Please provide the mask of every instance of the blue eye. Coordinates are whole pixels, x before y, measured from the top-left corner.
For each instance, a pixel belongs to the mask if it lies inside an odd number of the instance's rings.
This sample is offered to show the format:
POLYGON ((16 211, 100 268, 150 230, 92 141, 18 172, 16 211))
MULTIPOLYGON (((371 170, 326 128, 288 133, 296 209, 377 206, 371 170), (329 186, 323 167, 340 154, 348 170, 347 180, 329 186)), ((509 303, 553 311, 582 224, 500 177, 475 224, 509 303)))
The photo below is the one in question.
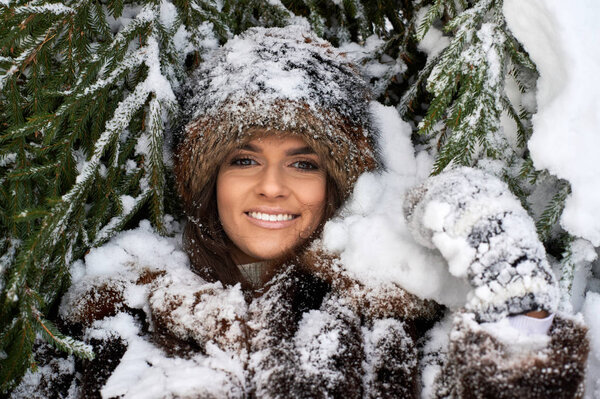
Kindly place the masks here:
POLYGON ((297 161, 292 164, 293 167, 304 170, 317 170, 320 168, 315 163, 308 161, 297 161))
POLYGON ((231 165, 240 166, 250 166, 255 165, 258 163, 256 161, 250 158, 236 158, 231 161, 231 165))

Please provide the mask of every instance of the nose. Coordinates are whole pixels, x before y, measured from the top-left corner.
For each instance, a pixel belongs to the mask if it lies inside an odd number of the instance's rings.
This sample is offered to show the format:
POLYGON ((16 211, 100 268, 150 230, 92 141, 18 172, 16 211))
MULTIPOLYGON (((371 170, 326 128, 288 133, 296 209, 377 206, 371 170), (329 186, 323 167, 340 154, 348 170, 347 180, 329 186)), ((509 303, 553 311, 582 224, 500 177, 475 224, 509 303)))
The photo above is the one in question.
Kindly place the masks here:
POLYGON ((269 165, 264 168, 260 175, 256 186, 257 194, 261 196, 261 197, 272 198, 284 197, 288 195, 289 191, 288 183, 284 172, 279 165, 269 165))

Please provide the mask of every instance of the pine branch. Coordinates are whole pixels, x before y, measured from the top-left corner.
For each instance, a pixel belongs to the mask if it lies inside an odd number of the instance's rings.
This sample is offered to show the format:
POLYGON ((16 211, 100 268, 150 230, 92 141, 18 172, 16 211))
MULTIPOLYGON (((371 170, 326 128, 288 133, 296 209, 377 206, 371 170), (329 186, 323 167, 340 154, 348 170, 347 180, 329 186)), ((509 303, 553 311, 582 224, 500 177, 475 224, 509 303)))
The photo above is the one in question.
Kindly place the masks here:
POLYGON ((435 21, 439 19, 442 16, 445 9, 445 0, 436 0, 429 8, 420 22, 417 29, 416 34, 416 39, 419 41, 423 39, 435 21))
POLYGON ((45 217, 49 217, 50 213, 46 208, 38 208, 34 209, 24 210, 18 214, 13 216, 13 219, 16 223, 33 221, 38 220, 45 217))
POLYGON ((90 246, 92 247, 96 247, 101 245, 108 241, 114 234, 122 230, 126 223, 130 220, 132 216, 136 214, 148 200, 151 196, 151 191, 148 189, 141 193, 138 197, 134 198, 130 205, 126 210, 130 212, 124 212, 119 215, 112 218, 98 233, 90 246))
POLYGON ((531 119, 531 115, 527 111, 523 110, 518 114, 514 106, 510 101, 506 95, 503 95, 501 99, 503 109, 505 110, 511 119, 516 123, 517 129, 518 146, 522 148, 526 147, 527 143, 533 132, 531 126, 526 126, 524 121, 527 121, 531 119))
POLYGON ((41 131, 50 124, 53 118, 53 115, 44 115, 30 118, 26 125, 16 127, 11 129, 7 132, 0 136, 0 144, 3 144, 8 141, 22 138, 33 135, 41 131))
POLYGON ((5 282, 4 278, 9 267, 14 261, 17 250, 20 245, 20 241, 9 238, 4 238, 3 246, 2 251, 2 256, 0 256, 0 291, 4 291, 3 290, 5 286, 5 282))
MULTIPOLYGON (((1 350, 11 358, 12 367, 0 370, 0 383, 5 392, 33 362, 30 356, 35 332, 59 349, 81 356, 91 356, 88 347, 60 333, 44 314, 70 284, 68 265, 93 245, 100 244, 125 227, 126 223, 150 200, 153 222, 160 228, 164 217, 164 187, 163 138, 169 119, 174 120, 179 112, 171 86, 177 86, 184 77, 183 64, 185 57, 174 45, 174 36, 181 23, 176 19, 163 26, 159 4, 149 4, 142 8, 136 17, 108 40, 109 31, 103 9, 95 2, 85 1, 56 9, 52 18, 42 24, 42 17, 51 6, 32 4, 18 10, 35 35, 24 35, 20 29, 8 29, 10 37, 0 37, 0 43, 17 43, 16 56, 2 53, 3 84, 6 89, 0 96, 0 113, 10 111, 10 124, 0 127, 0 146, 6 172, 2 181, 2 193, 15 192, 15 196, 4 195, 0 200, 3 226, 9 227, 23 243, 3 255, 0 303, 0 330, 6 339, 1 350), (135 123, 142 113, 149 113, 149 122, 145 130, 135 123), (146 154, 134 154, 141 140, 152 144, 146 154), (123 166, 130 161, 137 165, 132 173, 122 174, 123 166), (55 18, 62 18, 60 26, 53 22, 55 18), (97 193, 107 193, 101 198, 94 198, 97 193), (52 51, 60 52, 58 57, 51 56, 52 51), (32 338, 19 341, 19 336, 32 338)), ((190 18, 190 24, 200 25, 197 19, 190 18)))
POLYGON ((41 5, 27 5, 13 8, 13 15, 17 16, 21 16, 31 14, 45 14, 46 18, 50 14, 58 16, 71 15, 75 13, 75 10, 60 3, 48 3, 41 5))
POLYGON ((91 360, 95 357, 94 355, 92 346, 80 341, 74 339, 59 332, 55 325, 50 321, 43 318, 37 309, 32 309, 32 312, 35 316, 37 323, 35 327, 37 332, 44 338, 44 341, 49 343, 59 350, 60 350, 69 354, 74 354, 80 358, 91 360))
POLYGON ((523 163, 519 174, 520 178, 529 182, 530 184, 535 185, 537 182, 540 176, 543 172, 535 169, 534 164, 533 166, 533 161, 529 155, 525 159, 523 163))
POLYGON ((574 236, 566 235, 564 249, 560 263, 560 267, 559 288, 561 296, 559 304, 560 311, 571 313, 573 311, 571 303, 572 291, 576 265, 573 259, 573 250, 572 245, 574 241, 574 236))
POLYGON ((419 72, 416 80, 402 96, 397 107, 399 114, 405 118, 409 115, 409 112, 415 112, 415 103, 417 99, 425 90, 427 79, 430 75, 435 65, 437 65, 440 61, 440 56, 438 55, 437 57, 427 60, 427 62, 423 69, 419 72))
POLYGON ((158 98, 154 98, 150 101, 149 110, 149 114, 148 133, 150 136, 148 163, 146 177, 150 183, 151 191, 151 211, 153 222, 160 232, 164 232, 162 217, 164 213, 164 188, 165 180, 164 175, 163 152, 163 125, 161 116, 162 108, 158 98))
POLYGON ((7 174, 7 179, 17 181, 21 181, 43 177, 49 172, 51 172, 60 165, 58 163, 52 163, 41 166, 33 166, 25 168, 13 170, 11 173, 7 174))
POLYGON ((536 227, 539 235, 542 241, 546 241, 550 236, 555 227, 556 227, 565 206, 566 199, 571 192, 571 188, 567 181, 562 181, 556 193, 546 207, 538 221, 536 223, 536 227))
POLYGON ((32 350, 35 337, 35 333, 27 319, 25 313, 12 321, 8 328, 0 330, 0 353, 5 354, 5 358, 0 363, 0 393, 8 393, 18 382, 20 377, 29 368, 35 364, 32 354, 32 350))
POLYGON ((532 209, 529 203, 528 198, 530 194, 527 190, 523 188, 523 182, 519 173, 518 172, 515 176, 508 167, 503 170, 502 178, 507 184, 511 192, 516 195, 519 199, 524 209, 528 211, 528 213, 532 214, 532 209))
POLYGON ((523 149, 530 134, 527 122, 531 115, 522 112, 518 114, 503 90, 509 71, 507 66, 511 59, 509 52, 515 53, 515 40, 507 29, 502 12, 502 1, 480 0, 471 7, 461 10, 462 5, 451 6, 448 2, 435 2, 427 12, 419 32, 424 33, 443 11, 457 14, 445 24, 444 31, 451 35, 451 42, 434 60, 429 60, 416 81, 402 99, 400 111, 409 116, 408 105, 415 100, 426 77, 427 81, 425 89, 433 95, 425 116, 418 126, 418 133, 431 142, 436 141, 431 147, 438 149, 433 172, 438 173, 450 165, 461 165, 474 166, 479 159, 488 158, 511 162, 517 155, 500 128, 500 119, 504 109, 515 121, 520 139, 517 144, 523 149))

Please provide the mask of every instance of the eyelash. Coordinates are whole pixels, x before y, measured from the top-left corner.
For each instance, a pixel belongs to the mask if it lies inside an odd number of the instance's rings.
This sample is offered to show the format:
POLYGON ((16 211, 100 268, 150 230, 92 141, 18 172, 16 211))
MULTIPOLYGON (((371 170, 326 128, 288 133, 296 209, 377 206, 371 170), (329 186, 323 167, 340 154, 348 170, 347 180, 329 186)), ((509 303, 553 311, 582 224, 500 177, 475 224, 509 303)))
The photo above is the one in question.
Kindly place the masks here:
MULTIPOLYGON (((319 166, 312 161, 308 160, 299 160, 292 163, 290 165, 301 171, 314 171, 319 170, 319 166)), ((252 166, 259 163, 255 159, 246 156, 234 157, 230 163, 233 166, 243 167, 247 167, 252 166)))
POLYGON ((311 161, 305 160, 301 160, 293 163, 290 165, 297 165, 299 166, 294 166, 300 170, 305 171, 312 171, 317 170, 319 169, 318 165, 311 161), (306 166, 304 167, 300 167, 299 165, 302 164, 306 166))
POLYGON ((253 165, 249 163, 245 164, 241 163, 244 161, 248 161, 252 162, 257 163, 255 160, 249 157, 244 156, 242 157, 237 157, 233 159, 232 158, 231 165, 233 166, 237 166, 244 167, 251 166, 253 165))

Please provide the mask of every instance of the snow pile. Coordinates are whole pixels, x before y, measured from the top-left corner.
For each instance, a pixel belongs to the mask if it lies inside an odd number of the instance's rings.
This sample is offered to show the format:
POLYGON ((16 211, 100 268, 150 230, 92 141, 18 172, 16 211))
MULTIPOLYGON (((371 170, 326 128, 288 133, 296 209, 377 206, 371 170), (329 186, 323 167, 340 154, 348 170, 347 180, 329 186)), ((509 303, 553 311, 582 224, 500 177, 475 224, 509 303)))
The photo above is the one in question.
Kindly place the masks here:
POLYGON ((342 263, 350 275, 368 286, 375 287, 381 283, 395 282, 408 291, 422 298, 432 299, 449 306, 459 306, 464 304, 468 288, 463 280, 451 275, 444 259, 435 251, 424 247, 414 240, 406 224, 403 211, 403 203, 406 191, 429 175, 432 160, 423 152, 416 156, 410 139, 411 130, 409 125, 400 119, 395 109, 373 102, 370 107, 374 123, 380 131, 379 146, 386 171, 364 173, 357 182, 352 196, 336 218, 326 223, 323 234, 323 244, 326 249, 340 255, 342 263))
POLYGON ((156 234, 148 221, 144 220, 140 224, 138 228, 122 232, 102 246, 91 250, 84 258, 85 267, 82 271, 83 261, 78 261, 73 264, 71 273, 73 277, 72 282, 74 284, 84 277, 101 276, 132 276, 131 265, 138 265, 152 271, 165 270, 188 270, 188 261, 187 256, 180 248, 179 237, 162 237, 156 234))
POLYGON ((89 338, 103 339, 113 332, 127 342, 127 351, 101 391, 102 397, 147 398, 182 397, 210 397, 214 396, 231 397, 241 397, 244 375, 243 369, 239 361, 231 354, 223 351, 213 344, 206 344, 207 357, 196 353, 189 358, 169 357, 164 352, 142 337, 140 326, 130 314, 120 313, 115 316, 96 322, 88 333, 89 338))
POLYGON ((561 220, 562 226, 572 234, 589 240, 596 246, 600 246, 600 191, 600 165, 597 160, 597 150, 600 146, 600 100, 597 94, 600 90, 600 81, 597 77, 600 66, 600 48, 597 41, 600 36, 600 4, 593 0, 583 0, 575 2, 566 2, 558 0, 533 0, 525 2, 517 0, 505 0, 504 10, 509 28, 524 46, 537 66, 540 75, 537 96, 538 111, 533 120, 533 135, 528 144, 536 168, 545 168, 558 177, 568 180, 572 188, 572 193, 567 200, 561 220))

